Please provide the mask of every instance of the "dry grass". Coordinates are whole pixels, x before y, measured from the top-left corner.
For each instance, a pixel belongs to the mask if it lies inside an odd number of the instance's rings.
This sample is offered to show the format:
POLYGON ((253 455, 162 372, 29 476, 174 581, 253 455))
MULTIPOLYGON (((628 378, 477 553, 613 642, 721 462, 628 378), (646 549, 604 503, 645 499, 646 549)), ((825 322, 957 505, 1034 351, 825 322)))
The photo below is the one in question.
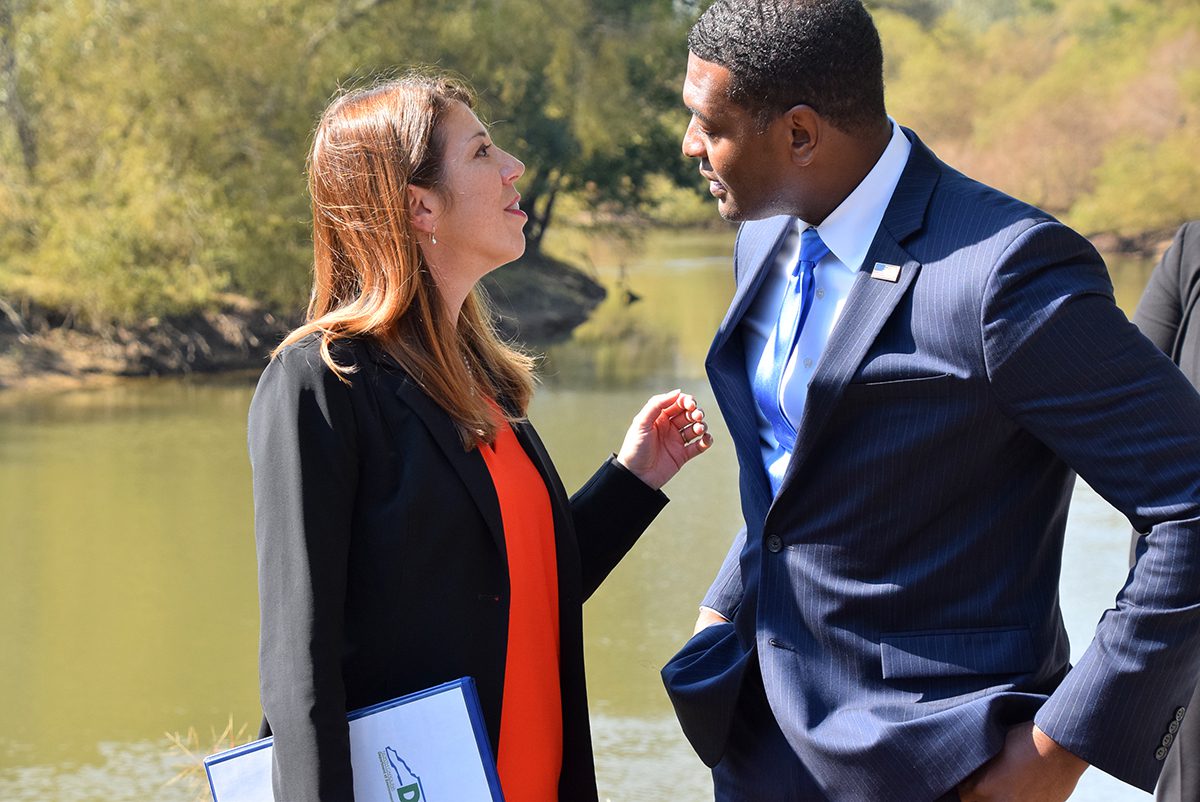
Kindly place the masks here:
POLYGON ((172 751, 180 758, 178 773, 164 784, 167 786, 179 786, 191 794, 192 802, 206 802, 210 801, 209 787, 203 761, 206 756, 253 741, 249 725, 244 723, 236 728, 231 714, 224 729, 219 733, 213 728, 207 741, 201 739, 195 728, 189 728, 185 734, 166 732, 165 736, 170 743, 172 751))

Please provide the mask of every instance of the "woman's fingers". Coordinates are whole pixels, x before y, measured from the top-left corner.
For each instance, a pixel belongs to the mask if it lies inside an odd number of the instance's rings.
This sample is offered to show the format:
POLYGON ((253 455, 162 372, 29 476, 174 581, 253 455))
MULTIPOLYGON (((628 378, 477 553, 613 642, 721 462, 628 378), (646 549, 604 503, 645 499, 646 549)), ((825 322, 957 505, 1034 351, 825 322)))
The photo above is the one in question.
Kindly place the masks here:
POLYGON ((684 446, 684 454, 686 459, 689 460, 710 448, 713 442, 713 438, 710 433, 706 432, 684 446))
POLYGON ((713 441, 703 412, 693 396, 678 389, 650 397, 634 418, 616 459, 651 487, 658 489, 675 474, 683 464, 709 448, 713 441))
POLYGON ((685 448, 693 447, 686 455, 688 459, 711 445, 712 439, 709 434, 704 411, 692 395, 677 389, 650 397, 633 422, 634 427, 644 430, 659 429, 660 436, 679 437, 678 443, 685 448))
POLYGON ((682 440, 686 443, 707 433, 707 425, 702 422, 695 422, 693 423, 686 423, 684 426, 677 428, 682 440))
POLYGON ((712 442, 703 410, 698 405, 693 397, 687 394, 681 394, 675 406, 664 412, 667 417, 666 424, 680 438, 679 442, 684 448, 684 459, 689 459, 710 446, 712 442))
POLYGON ((680 412, 670 416, 668 419, 671 425, 676 429, 681 431, 690 425, 697 423, 703 423, 706 418, 702 409, 697 408, 693 410, 680 412))
POLYGON ((707 432, 707 425, 704 421, 705 417, 703 409, 699 407, 694 397, 688 394, 681 393, 674 404, 663 411, 671 428, 678 432, 685 443, 702 436, 707 432))
POLYGON ((654 425, 664 413, 671 415, 680 414, 684 408, 678 404, 683 395, 680 388, 669 392, 651 396, 633 420, 634 425, 646 429, 654 425))

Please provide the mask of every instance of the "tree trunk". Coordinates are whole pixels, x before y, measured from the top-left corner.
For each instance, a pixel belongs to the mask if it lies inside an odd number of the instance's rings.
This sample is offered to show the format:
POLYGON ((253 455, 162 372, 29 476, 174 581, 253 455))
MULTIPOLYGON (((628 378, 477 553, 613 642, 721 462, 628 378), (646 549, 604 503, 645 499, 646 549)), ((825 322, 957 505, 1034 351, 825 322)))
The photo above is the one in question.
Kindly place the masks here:
POLYGON ((543 239, 552 217, 553 209, 559 190, 556 184, 550 188, 546 195, 546 199, 541 212, 538 216, 536 227, 532 225, 531 217, 531 229, 527 239, 527 248, 534 253, 540 253, 543 239))
POLYGON ((15 26, 11 0, 0 0, 0 79, 3 83, 4 93, 4 107, 15 128, 20 145, 25 168, 30 181, 34 178, 38 161, 36 137, 31 120, 22 102, 18 85, 18 68, 14 46, 15 34, 15 26))
POLYGON ((522 206, 530 217, 526 232, 527 252, 540 254, 543 238, 552 218, 554 205, 562 183, 562 175, 556 170, 538 173, 528 191, 524 194, 522 206))

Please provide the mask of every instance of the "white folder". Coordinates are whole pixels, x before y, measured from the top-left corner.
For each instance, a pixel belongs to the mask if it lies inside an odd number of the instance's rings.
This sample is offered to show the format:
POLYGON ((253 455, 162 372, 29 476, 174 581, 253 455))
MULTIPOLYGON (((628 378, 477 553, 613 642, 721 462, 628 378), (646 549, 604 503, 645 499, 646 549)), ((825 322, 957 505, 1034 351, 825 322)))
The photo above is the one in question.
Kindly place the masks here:
MULTIPOLYGON (((504 802, 473 679, 466 677, 439 686, 348 713, 355 802, 504 802)), ((267 738, 206 757, 204 762, 214 802, 273 802, 271 778, 273 738, 267 738)))

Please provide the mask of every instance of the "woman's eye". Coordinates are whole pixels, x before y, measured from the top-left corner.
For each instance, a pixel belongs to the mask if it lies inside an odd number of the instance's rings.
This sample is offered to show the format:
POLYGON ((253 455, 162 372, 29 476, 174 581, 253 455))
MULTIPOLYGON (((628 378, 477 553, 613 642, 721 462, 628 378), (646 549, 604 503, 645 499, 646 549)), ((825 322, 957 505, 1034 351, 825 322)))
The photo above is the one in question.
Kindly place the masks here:
POLYGON ((487 157, 489 153, 492 146, 491 144, 482 144, 476 154, 477 157, 487 157))

